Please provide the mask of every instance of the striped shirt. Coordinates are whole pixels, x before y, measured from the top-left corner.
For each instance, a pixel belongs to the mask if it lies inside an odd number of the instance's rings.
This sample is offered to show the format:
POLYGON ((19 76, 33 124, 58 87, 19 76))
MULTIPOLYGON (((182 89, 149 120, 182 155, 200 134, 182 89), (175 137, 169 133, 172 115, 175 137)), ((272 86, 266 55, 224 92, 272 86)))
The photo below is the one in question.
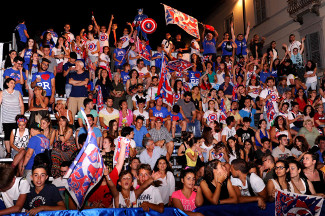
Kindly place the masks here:
POLYGON ((16 121, 15 119, 17 115, 21 114, 20 104, 19 100, 20 94, 20 92, 16 90, 13 91, 13 93, 8 93, 5 89, 2 93, 2 123, 15 123, 16 121))

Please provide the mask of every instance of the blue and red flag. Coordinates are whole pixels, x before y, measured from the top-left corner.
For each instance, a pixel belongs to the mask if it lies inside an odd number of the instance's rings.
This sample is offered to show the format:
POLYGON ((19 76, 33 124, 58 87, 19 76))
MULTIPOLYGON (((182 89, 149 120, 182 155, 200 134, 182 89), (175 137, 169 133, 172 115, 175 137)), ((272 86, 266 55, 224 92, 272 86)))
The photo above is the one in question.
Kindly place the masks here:
POLYGON ((219 105, 221 113, 220 120, 220 121, 224 122, 225 121, 227 117, 226 113, 227 111, 226 112, 226 107, 224 99, 222 98, 220 103, 220 107, 219 105))
POLYGON ((104 108, 104 104, 102 92, 101 87, 99 84, 96 88, 97 88, 97 100, 96 100, 97 102, 98 112, 104 108))
POLYGON ((141 57, 146 60, 149 61, 151 60, 151 56, 149 51, 146 47, 146 45, 144 45, 140 40, 138 36, 137 38, 136 45, 136 49, 141 57))
POLYGON ((298 216, 302 215, 307 216, 318 216, 320 215, 324 199, 322 197, 316 196, 306 195, 286 192, 279 190, 276 192, 275 203, 275 215, 278 216, 298 216))
POLYGON ((164 103, 165 103, 171 107, 173 106, 173 91, 170 84, 169 80, 169 76, 166 65, 167 65, 167 58, 163 54, 160 76, 159 84, 158 85, 157 96, 161 96, 163 99, 164 103))
POLYGON ((172 61, 168 62, 167 67, 168 69, 178 72, 182 73, 183 72, 193 66, 191 62, 181 59, 179 59, 172 61))
POLYGON ((198 20, 193 17, 179 11, 171 7, 164 4, 165 15, 166 25, 171 24, 175 24, 177 25, 189 34, 199 39, 200 37, 198 25, 198 20))
POLYGON ((77 205, 78 209, 82 208, 84 203, 85 199, 89 193, 96 185, 101 179, 103 175, 103 162, 99 147, 98 148, 96 137, 94 132, 89 125, 86 115, 83 109, 81 107, 81 113, 82 113, 87 124, 88 131, 88 135, 85 143, 77 156, 69 168, 68 172, 63 177, 67 179, 67 183, 66 187, 70 194, 73 199, 77 205))

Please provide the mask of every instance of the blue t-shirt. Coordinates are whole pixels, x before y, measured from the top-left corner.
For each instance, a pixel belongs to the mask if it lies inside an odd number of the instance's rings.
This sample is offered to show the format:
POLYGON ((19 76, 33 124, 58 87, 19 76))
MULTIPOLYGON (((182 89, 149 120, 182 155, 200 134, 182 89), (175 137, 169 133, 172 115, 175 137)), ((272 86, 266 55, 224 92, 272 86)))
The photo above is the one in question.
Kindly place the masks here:
POLYGON ((183 117, 181 113, 177 113, 176 115, 174 114, 171 113, 173 112, 169 112, 169 114, 171 117, 171 121, 178 121, 183 120, 183 117))
POLYGON ((27 28, 25 24, 19 24, 16 26, 16 30, 18 31, 21 43, 22 42, 27 42, 27 38, 24 32, 26 30, 27 32, 27 28))
POLYGON ((117 65, 123 65, 126 61, 126 59, 124 57, 126 52, 125 49, 121 48, 115 48, 114 51, 115 56, 117 60, 121 61, 123 59, 122 63, 120 64, 116 61, 115 62, 115 66, 117 65))
MULTIPOLYGON (((72 85, 71 94, 70 92, 70 97, 86 97, 88 96, 88 92, 87 87, 83 86, 76 86, 72 85)), ((86 81, 84 80, 89 79, 89 73, 88 71, 84 71, 84 72, 80 74, 76 73, 72 73, 69 78, 74 80, 77 81, 86 81)))
POLYGON ((216 51, 216 42, 214 37, 213 39, 208 41, 208 40, 205 39, 202 44, 203 46, 204 52, 203 50, 203 55, 210 54, 214 54, 218 53, 216 51))
POLYGON ((269 70, 267 71, 262 70, 260 73, 260 80, 261 84, 266 82, 266 79, 271 76, 271 72, 269 70))
POLYGON ((242 54, 243 55, 247 55, 247 42, 245 38, 241 41, 240 41, 236 39, 235 38, 235 42, 237 46, 236 51, 236 55, 242 54))
MULTIPOLYGON (((63 70, 66 71, 71 67, 76 65, 71 63, 72 62, 68 62, 63 65, 63 70)), ((67 74, 65 78, 66 78, 66 84, 69 84, 69 78, 71 73, 75 73, 75 71, 69 70, 71 71, 67 74)))
POLYGON ((136 144, 136 147, 143 147, 142 144, 143 138, 147 133, 148 135, 148 131, 146 127, 144 126, 141 127, 140 130, 137 130, 135 126, 134 125, 130 126, 134 129, 134 138, 133 138, 136 144))
POLYGON ((189 83, 193 86, 197 86, 199 85, 199 81, 201 76, 201 73, 198 71, 190 71, 192 70, 188 71, 189 83))
POLYGON ((232 52, 233 48, 232 43, 231 41, 224 41, 221 46, 222 50, 222 55, 224 56, 228 56, 226 55, 231 56, 232 56, 232 52))
POLYGON ((161 56, 161 58, 158 58, 154 60, 155 62, 155 66, 160 69, 162 64, 162 55, 163 57, 162 53, 156 52, 158 53, 156 53, 152 56, 155 57, 161 56))
POLYGON ((34 159, 37 154, 42 153, 47 149, 49 149, 50 145, 50 141, 49 140, 45 135, 41 134, 31 137, 28 143, 27 150, 29 149, 33 149, 34 151, 32 155, 25 168, 27 170, 31 170, 34 163, 34 159))
POLYGON ((43 72, 37 72, 32 75, 32 82, 34 82, 38 76, 42 80, 35 85, 42 86, 43 90, 47 91, 46 92, 46 96, 51 96, 52 94, 52 87, 51 80, 54 79, 55 79, 55 77, 53 73, 47 71, 43 72))
MULTIPOLYGON (((16 82, 20 80, 20 71, 18 70, 14 70, 13 68, 9 68, 4 71, 3 76, 5 78, 7 76, 14 79, 15 81, 16 82)), ((22 84, 18 83, 16 83, 16 84, 14 89, 20 92, 23 97, 22 84)), ((27 79, 25 74, 23 71, 22 74, 25 81, 27 79)))
POLYGON ((126 85, 127 80, 130 79, 129 72, 121 71, 121 77, 124 85, 126 85))
POLYGON ((24 53, 24 59, 23 68, 26 70, 30 69, 29 68, 30 61, 32 53, 32 49, 26 49, 24 53))
POLYGON ((251 121, 250 126, 253 127, 255 126, 254 121, 254 114, 256 114, 256 109, 252 108, 251 111, 251 112, 246 111, 248 110, 242 109, 240 110, 239 113, 242 118, 247 117, 251 118, 251 121))
MULTIPOLYGON (((101 137, 102 137, 102 134, 99 128, 95 127, 93 129, 94 135, 95 133, 96 138, 101 137)), ((81 134, 85 134, 89 132, 83 127, 79 130, 78 136, 81 134)))
POLYGON ((161 107, 161 110, 157 110, 156 107, 151 107, 153 108, 149 108, 153 111, 153 116, 158 117, 166 118, 169 114, 169 113, 166 107, 161 107))

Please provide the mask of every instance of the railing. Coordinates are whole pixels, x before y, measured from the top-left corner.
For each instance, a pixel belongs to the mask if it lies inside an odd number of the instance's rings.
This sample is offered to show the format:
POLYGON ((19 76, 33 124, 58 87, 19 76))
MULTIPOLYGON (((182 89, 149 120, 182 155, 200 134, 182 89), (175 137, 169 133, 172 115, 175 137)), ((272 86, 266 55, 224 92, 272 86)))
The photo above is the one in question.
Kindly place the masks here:
POLYGON ((305 11, 305 9, 309 10, 315 7, 320 5, 321 0, 287 0, 288 4, 288 8, 287 10, 290 15, 296 14, 300 12, 301 11, 305 11))

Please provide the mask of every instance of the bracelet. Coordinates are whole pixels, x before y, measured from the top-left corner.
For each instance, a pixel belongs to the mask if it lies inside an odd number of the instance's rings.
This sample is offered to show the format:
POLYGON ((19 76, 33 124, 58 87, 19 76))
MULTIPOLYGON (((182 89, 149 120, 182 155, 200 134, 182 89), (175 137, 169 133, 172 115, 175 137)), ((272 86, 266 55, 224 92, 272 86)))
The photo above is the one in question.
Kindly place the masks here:
POLYGON ((224 184, 218 181, 216 182, 219 183, 221 185, 222 185, 224 184))

